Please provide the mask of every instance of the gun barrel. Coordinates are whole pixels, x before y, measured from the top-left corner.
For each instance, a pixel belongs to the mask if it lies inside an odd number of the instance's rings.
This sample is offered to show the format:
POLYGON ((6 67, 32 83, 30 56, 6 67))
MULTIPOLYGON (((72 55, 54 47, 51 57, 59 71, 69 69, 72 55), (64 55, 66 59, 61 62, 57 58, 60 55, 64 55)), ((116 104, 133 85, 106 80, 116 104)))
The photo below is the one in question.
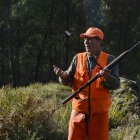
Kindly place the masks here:
MULTIPOLYGON (((81 87, 75 92, 71 95, 66 98, 62 103, 63 104, 65 104, 73 98, 84 89, 97 79, 101 76, 98 72, 93 78, 92 78, 85 84, 81 87)), ((126 55, 130 53, 132 49, 134 49, 139 43, 140 45, 140 42, 139 42, 136 44, 130 49, 126 51, 125 51, 122 53, 110 63, 104 68, 104 70, 108 69, 112 69, 114 66, 115 65, 121 61, 126 55)))
POLYGON ((65 104, 73 98, 84 89, 97 79, 101 76, 99 73, 97 74, 92 78, 85 84, 81 87, 75 92, 71 95, 67 97, 63 102, 62 100, 62 104, 65 104))
POLYGON ((124 52, 117 57, 104 68, 105 69, 112 69, 114 65, 115 65, 121 61, 126 55, 129 55, 127 54, 131 51, 126 51, 124 52))

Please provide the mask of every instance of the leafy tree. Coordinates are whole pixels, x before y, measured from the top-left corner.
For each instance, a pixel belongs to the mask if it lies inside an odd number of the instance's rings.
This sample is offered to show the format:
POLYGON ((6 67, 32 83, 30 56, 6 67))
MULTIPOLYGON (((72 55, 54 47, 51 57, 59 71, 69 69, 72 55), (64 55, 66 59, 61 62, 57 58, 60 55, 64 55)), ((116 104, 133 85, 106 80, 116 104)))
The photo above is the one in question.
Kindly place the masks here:
MULTIPOLYGON (((112 53, 116 55, 118 55, 123 51, 128 49, 137 42, 139 41, 140 32, 140 28, 139 23, 140 25, 140 20, 139 4, 138 0, 129 0, 126 2, 127 1, 117 0, 104 0, 107 5, 106 14, 107 12, 108 21, 108 25, 106 29, 107 33, 107 37, 109 48, 112 53)), ((130 78, 135 79, 140 75, 139 70, 140 72, 140 67, 138 67, 138 63, 140 59, 140 52, 135 50, 132 54, 128 56, 127 60, 126 60, 120 64, 121 77, 122 76, 124 76, 130 78), (129 63, 126 62, 129 61, 129 63)))

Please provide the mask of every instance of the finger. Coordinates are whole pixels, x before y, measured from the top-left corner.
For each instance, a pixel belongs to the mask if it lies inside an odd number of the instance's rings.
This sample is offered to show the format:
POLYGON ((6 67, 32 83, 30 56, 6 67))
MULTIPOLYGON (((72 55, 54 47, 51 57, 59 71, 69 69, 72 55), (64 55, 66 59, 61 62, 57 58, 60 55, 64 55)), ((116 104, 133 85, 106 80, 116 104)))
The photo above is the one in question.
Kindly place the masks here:
POLYGON ((108 72, 104 70, 100 70, 100 75, 106 78, 109 74, 108 72))
POLYGON ((54 69, 54 72, 58 71, 57 70, 56 66, 54 69))
POLYGON ((108 69, 105 69, 105 73, 106 72, 110 73, 112 71, 108 69))
POLYGON ((55 68, 53 69, 56 74, 57 74, 58 68, 57 67, 53 67, 55 68))
POLYGON ((103 71, 104 70, 100 70, 99 72, 102 77, 103 71))
POLYGON ((61 70, 58 68, 57 67, 56 74, 59 75, 61 70))
POLYGON ((55 68, 54 71, 57 75, 59 73, 59 69, 57 68, 55 68))
POLYGON ((53 69, 59 68, 55 65, 53 65, 53 69))
POLYGON ((56 67, 58 66, 53 65, 53 69, 56 74, 58 74, 60 68, 56 67))

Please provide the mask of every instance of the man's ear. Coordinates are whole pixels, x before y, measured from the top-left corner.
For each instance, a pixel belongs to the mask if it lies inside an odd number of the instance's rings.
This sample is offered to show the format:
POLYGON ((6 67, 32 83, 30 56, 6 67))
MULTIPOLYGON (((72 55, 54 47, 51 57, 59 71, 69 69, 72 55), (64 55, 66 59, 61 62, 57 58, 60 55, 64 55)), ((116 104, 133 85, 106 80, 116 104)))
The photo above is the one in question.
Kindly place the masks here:
POLYGON ((102 42, 101 38, 99 41, 100 47, 102 47, 103 40, 102 42))

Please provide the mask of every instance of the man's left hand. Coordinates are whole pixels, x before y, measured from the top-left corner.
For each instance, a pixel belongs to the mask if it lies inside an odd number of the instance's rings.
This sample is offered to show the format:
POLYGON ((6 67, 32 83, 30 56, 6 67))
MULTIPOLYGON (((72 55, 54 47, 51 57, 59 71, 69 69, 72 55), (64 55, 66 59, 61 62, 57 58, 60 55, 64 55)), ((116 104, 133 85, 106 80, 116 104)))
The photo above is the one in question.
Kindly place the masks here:
POLYGON ((106 79, 109 79, 111 71, 112 70, 105 69, 107 70, 100 70, 100 72, 99 72, 101 76, 102 76, 106 79))

